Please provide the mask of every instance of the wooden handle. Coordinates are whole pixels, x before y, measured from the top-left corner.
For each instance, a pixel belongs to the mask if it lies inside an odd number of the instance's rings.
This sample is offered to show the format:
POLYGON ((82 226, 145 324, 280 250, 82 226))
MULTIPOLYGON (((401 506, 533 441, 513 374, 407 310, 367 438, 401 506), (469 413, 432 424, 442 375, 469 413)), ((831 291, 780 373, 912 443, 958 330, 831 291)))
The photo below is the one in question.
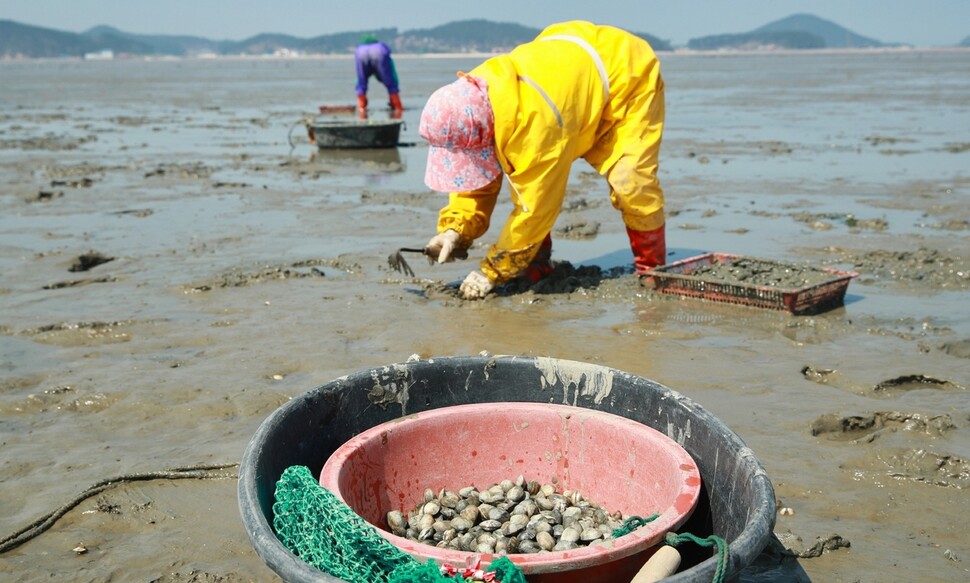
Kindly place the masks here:
POLYGON ((675 573, 680 566, 681 558, 680 553, 674 547, 667 545, 662 545, 650 558, 633 578, 630 583, 654 583, 663 579, 675 573))

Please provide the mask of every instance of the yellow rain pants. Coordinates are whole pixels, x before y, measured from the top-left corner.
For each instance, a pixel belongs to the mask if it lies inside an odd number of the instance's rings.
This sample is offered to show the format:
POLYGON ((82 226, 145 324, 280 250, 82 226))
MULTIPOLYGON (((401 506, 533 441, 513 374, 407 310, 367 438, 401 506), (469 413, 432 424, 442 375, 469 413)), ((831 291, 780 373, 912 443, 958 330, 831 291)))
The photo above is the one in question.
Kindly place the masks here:
MULTIPOLYGON (((578 20, 549 26, 535 40, 517 47, 508 54, 491 58, 468 73, 485 79, 494 116, 497 155, 511 185, 512 210, 495 245, 491 247, 481 265, 482 272, 498 285, 522 273, 536 254, 544 238, 551 232, 561 209, 572 163, 581 156, 608 180, 612 205, 621 212, 625 225, 635 231, 650 231, 664 225, 663 194, 657 175, 664 116, 664 87, 658 59, 646 41, 619 29, 578 20)), ((477 191, 449 193, 449 203, 439 213, 438 232, 455 229, 466 246, 487 232, 503 179, 499 179, 477 191)))

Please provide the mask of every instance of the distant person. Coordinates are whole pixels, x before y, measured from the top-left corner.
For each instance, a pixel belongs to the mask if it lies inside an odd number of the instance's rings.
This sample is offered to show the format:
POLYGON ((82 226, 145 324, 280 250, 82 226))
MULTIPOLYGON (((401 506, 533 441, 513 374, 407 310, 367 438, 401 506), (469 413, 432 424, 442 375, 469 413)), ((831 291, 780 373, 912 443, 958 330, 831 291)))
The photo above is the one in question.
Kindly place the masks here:
POLYGON ((420 118, 419 132, 430 144, 425 181, 432 190, 450 193, 449 202, 439 213, 436 235, 426 244, 425 253, 441 262, 449 261, 487 231, 504 176, 509 180, 513 208, 497 240, 476 269, 465 278, 460 289, 465 299, 483 298, 497 286, 520 276, 536 281, 552 273, 550 234, 561 210, 571 167, 576 158, 585 158, 608 182, 611 201, 624 220, 638 275, 666 262, 664 199, 657 175, 665 112, 664 87, 658 59, 647 42, 620 29, 577 21, 550 25, 534 40, 517 47, 509 53, 491 58, 431 95, 420 118))
POLYGON ((369 78, 373 76, 386 87, 389 97, 389 102, 392 112, 392 117, 399 118, 403 112, 403 107, 399 93, 399 82, 389 46, 378 40, 373 34, 366 34, 361 37, 360 42, 355 51, 355 55, 357 79, 356 87, 358 115, 362 119, 366 119, 368 103, 367 95, 369 78))

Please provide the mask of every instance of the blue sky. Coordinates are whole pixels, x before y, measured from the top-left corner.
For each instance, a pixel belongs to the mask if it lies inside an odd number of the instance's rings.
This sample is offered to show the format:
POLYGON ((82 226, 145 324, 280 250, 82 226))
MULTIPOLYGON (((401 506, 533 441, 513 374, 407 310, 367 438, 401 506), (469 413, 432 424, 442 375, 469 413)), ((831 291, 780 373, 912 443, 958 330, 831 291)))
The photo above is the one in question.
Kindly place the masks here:
POLYGON ((901 42, 923 47, 956 45, 970 34, 970 0, 691 0, 491 0, 484 2, 465 0, 157 0, 0 0, 0 19, 78 33, 101 24, 140 34, 186 34, 214 39, 239 40, 264 32, 281 33, 305 38, 337 32, 394 27, 403 30, 431 27, 457 20, 480 18, 501 22, 514 22, 538 28, 562 20, 583 19, 646 33, 671 41, 676 46, 685 45, 689 39, 713 34, 745 32, 796 13, 806 13, 830 20, 859 34, 885 42, 901 42))

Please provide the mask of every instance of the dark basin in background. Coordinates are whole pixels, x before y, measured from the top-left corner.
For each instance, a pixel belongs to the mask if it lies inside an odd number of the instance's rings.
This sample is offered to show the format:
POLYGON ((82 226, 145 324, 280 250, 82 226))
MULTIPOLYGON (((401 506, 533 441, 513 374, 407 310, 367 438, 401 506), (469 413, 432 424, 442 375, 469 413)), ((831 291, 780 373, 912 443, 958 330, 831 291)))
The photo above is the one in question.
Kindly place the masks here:
POLYGON ((341 148, 392 148, 398 146, 403 120, 315 120, 311 125, 318 149, 341 148))

